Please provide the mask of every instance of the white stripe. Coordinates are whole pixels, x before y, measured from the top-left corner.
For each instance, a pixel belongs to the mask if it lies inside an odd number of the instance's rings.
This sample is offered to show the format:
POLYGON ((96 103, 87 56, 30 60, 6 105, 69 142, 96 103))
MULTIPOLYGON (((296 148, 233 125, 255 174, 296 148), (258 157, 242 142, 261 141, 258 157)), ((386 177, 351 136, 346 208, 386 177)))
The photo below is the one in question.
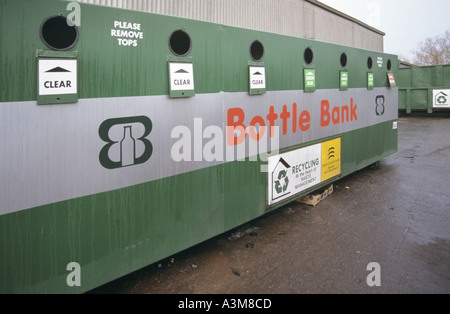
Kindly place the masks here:
MULTIPOLYGON (((194 133, 194 118, 202 122, 202 129, 217 125, 226 136, 227 111, 231 108, 242 108, 247 116, 244 123, 247 127, 252 117, 259 115, 266 120, 270 105, 274 107, 275 111, 279 116, 285 105, 290 109, 294 101, 298 106, 298 116, 304 109, 311 113, 311 128, 306 132, 292 133, 290 121, 288 134, 280 138, 281 149, 388 121, 398 119, 397 89, 377 88, 371 91, 364 89, 353 89, 343 92, 335 90, 317 90, 314 94, 301 91, 271 91, 264 95, 250 96, 246 93, 199 94, 191 98, 171 100, 166 96, 152 96, 113 98, 80 99, 77 104, 38 106, 35 101, 0 103, 0 124, 2 132, 0 139, 0 215, 43 205, 131 186, 220 164, 224 161, 209 161, 175 162, 171 156, 172 145, 178 140, 171 138, 171 132, 177 126, 185 126, 194 133), (143 164, 115 169, 106 169, 99 163, 99 152, 106 144, 99 136, 99 127, 105 120, 133 116, 148 116, 154 125, 148 138, 153 145, 153 153, 150 159, 143 164), (329 99, 331 107, 349 105, 351 97, 357 105, 358 121, 320 127, 320 104, 322 100, 329 99), (381 116, 376 116, 376 95, 385 95, 385 113, 381 116)), ((191 134, 193 148, 195 135, 204 145, 211 139, 202 139, 202 134, 191 134)), ((136 154, 142 153, 142 146, 136 143, 136 154)), ((275 124, 282 128, 282 121, 280 117, 275 124)), ((113 155, 119 146, 110 149, 113 155)))

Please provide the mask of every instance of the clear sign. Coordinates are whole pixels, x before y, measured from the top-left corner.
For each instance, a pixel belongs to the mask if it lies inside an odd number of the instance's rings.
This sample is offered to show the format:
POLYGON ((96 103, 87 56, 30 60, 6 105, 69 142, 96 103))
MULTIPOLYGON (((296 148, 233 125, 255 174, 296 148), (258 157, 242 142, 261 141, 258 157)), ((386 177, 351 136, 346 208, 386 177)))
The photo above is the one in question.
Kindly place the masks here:
POLYGON ((42 58, 38 60, 38 103, 41 104, 68 103, 77 101, 77 59, 52 59, 42 58))
POLYGON ((265 67, 261 66, 249 66, 249 82, 250 94, 262 94, 266 92, 266 82, 265 67))
POLYGON ((195 94, 194 82, 193 65, 192 63, 173 62, 169 62, 169 67, 170 91, 170 96, 175 98, 178 97, 187 97, 194 96, 195 94))

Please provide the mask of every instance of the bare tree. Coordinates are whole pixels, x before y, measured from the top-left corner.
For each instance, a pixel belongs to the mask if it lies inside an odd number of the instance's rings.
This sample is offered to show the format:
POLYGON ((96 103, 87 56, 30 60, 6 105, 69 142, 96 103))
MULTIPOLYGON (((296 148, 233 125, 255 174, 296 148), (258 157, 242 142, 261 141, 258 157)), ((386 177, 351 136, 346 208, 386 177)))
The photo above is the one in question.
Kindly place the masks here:
POLYGON ((443 36, 439 36, 432 38, 428 38, 423 42, 420 43, 417 50, 413 51, 414 57, 413 63, 420 66, 431 65, 450 64, 450 29, 443 36))

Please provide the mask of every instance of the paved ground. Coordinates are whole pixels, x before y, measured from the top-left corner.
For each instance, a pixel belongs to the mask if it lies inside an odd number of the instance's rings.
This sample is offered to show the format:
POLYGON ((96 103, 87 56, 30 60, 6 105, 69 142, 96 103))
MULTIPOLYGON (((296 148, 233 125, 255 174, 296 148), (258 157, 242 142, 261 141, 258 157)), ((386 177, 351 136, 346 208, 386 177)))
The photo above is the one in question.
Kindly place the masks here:
POLYGON ((334 183, 334 193, 314 208, 300 203, 294 203, 234 230, 167 259, 92 291, 94 293, 144 293, 167 294, 172 293, 275 294, 319 293, 450 293, 450 117, 423 116, 405 116, 399 119, 399 149, 397 153, 381 161, 379 170, 365 169, 334 183), (368 287, 367 277, 375 281, 377 268, 366 269, 371 261, 379 264, 380 286, 368 287))

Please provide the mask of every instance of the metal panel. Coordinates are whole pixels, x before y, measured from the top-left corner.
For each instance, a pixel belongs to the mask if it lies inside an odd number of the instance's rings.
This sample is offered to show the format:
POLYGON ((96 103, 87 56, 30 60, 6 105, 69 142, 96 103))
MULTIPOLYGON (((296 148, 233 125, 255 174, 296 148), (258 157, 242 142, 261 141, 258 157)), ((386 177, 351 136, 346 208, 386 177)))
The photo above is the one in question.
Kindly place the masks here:
POLYGON ((411 67, 399 68, 399 76, 398 83, 400 96, 399 103, 399 109, 410 113, 415 110, 421 110, 430 113, 437 110, 445 110, 450 109, 450 95, 447 95, 450 88, 450 65, 438 65, 434 66, 411 67), (432 96, 441 91, 445 93, 445 97, 449 96, 449 100, 445 103, 449 106, 436 104, 436 100, 432 96))

